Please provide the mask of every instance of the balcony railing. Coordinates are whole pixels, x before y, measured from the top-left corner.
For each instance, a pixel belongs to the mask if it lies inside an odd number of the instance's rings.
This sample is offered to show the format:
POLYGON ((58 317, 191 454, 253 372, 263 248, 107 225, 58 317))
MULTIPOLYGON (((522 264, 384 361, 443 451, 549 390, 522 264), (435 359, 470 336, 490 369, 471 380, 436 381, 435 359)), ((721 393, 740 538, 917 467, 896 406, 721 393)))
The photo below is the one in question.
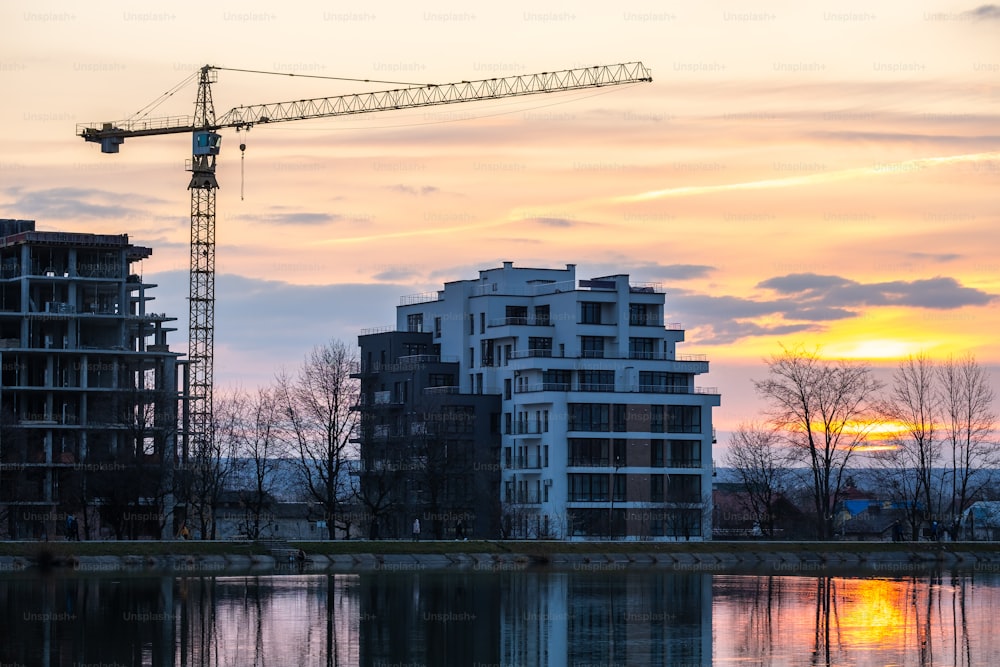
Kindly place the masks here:
POLYGON ((702 463, 700 459, 669 459, 660 466, 653 466, 655 467, 678 468, 700 468, 702 463))
POLYGON ((509 286, 502 282, 479 284, 475 289, 475 296, 492 295, 519 296, 534 296, 553 293, 574 291, 575 287, 574 280, 558 281, 540 283, 534 283, 529 285, 517 284, 509 286))
POLYGON ((392 363, 386 363, 374 362, 370 364, 366 363, 362 363, 359 368, 360 374, 367 374, 383 372, 401 372, 419 370, 424 365, 434 363, 457 363, 460 359, 456 356, 416 355, 411 355, 398 358, 396 362, 392 363))
POLYGON ((441 362, 441 358, 439 355, 420 354, 414 355, 399 356, 397 362, 400 364, 422 364, 437 363, 441 362))
POLYGON ((427 387, 423 389, 423 393, 432 395, 451 394, 456 394, 460 393, 460 386, 436 386, 434 387, 427 387))
POLYGON ((683 394, 692 393, 690 387, 683 385, 654 385, 642 384, 638 386, 638 391, 641 393, 654 393, 677 394, 683 394))
POLYGON ((488 327, 515 326, 554 326, 550 318, 524 317, 507 317, 495 319, 491 319, 488 323, 488 327))
POLYGON ((515 390, 515 393, 529 393, 547 391, 557 391, 561 392, 570 391, 571 386, 570 383, 535 383, 521 386, 515 390))
POLYGON ((554 356, 551 348, 536 348, 538 349, 518 350, 512 351, 510 358, 512 359, 527 358, 540 357, 549 358, 554 356))
POLYGON ((708 372, 708 360, 706 355, 676 355, 672 357, 661 353, 637 352, 632 352, 625 354, 620 354, 609 349, 601 350, 568 351, 564 354, 549 348, 541 348, 537 349, 517 350, 511 351, 510 359, 536 358, 540 357, 544 358, 589 359, 599 358, 604 359, 622 359, 668 361, 679 363, 690 363, 705 364, 697 369, 692 368, 690 372, 708 372))
POLYGON ((615 392, 615 385, 612 383, 608 384, 604 383, 579 383, 577 390, 583 392, 615 392))
POLYGON ((633 390, 642 393, 675 394, 697 394, 718 395, 719 391, 717 387, 692 387, 677 385, 639 385, 633 390))
POLYGON ((568 502, 610 502, 610 493, 573 493, 571 492, 568 497, 568 502))
POLYGON ((400 305, 403 306, 437 301, 439 297, 438 292, 427 292, 415 294, 400 296, 400 305))
POLYGON ((609 458, 581 457, 571 457, 568 462, 568 466, 573 467, 610 467, 611 463, 609 458))
POLYGON ((542 466, 540 457, 536 456, 515 456, 512 462, 512 469, 527 470, 540 470, 542 466))

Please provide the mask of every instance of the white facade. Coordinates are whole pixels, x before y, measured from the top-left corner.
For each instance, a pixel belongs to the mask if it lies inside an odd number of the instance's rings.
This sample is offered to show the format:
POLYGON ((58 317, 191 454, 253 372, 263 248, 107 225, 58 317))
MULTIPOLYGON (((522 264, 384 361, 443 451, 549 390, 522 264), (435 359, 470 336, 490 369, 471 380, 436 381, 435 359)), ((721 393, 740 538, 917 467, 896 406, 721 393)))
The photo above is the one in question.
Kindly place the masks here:
POLYGON ((499 268, 480 271, 480 279, 450 282, 438 293, 405 297, 397 310, 397 330, 430 331, 443 360, 460 362, 460 392, 502 394, 501 498, 508 537, 574 539, 699 539, 709 536, 712 463, 712 407, 720 405, 718 391, 695 387, 695 376, 709 371, 706 359, 676 354, 676 344, 685 338, 679 324, 664 324, 664 292, 656 285, 630 283, 627 274, 577 281, 574 264, 562 269, 515 268, 510 261, 499 268))

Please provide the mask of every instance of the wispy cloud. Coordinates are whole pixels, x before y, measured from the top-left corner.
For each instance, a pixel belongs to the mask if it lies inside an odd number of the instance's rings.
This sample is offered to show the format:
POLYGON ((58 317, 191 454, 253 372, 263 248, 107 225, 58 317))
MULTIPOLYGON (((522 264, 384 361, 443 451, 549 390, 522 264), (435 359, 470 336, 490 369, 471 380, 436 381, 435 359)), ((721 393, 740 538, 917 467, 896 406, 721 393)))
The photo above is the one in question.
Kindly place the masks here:
MULTIPOLYGON (((149 220, 154 218, 153 214, 144 209, 120 204, 122 198, 120 194, 94 188, 63 187, 34 190, 28 190, 21 187, 7 187, 1 191, 9 200, 3 204, 8 211, 15 212, 18 218, 38 219, 40 229, 54 221, 85 219, 128 219, 133 221, 139 219, 149 220)), ((161 204, 163 200, 139 195, 130 195, 129 201, 133 203, 150 204, 161 204)))
POLYGON ((343 216, 337 214, 296 212, 283 213, 242 214, 234 217, 241 220, 272 225, 294 225, 311 226, 320 225, 343 220, 343 216))
POLYGON ((865 284, 837 276, 829 276, 807 273, 789 275, 773 278, 759 283, 757 287, 772 290, 783 295, 789 296, 810 307, 825 308, 855 308, 875 306, 904 306, 933 309, 953 309, 969 306, 980 306, 990 304, 997 296, 978 289, 963 286, 952 277, 939 277, 909 281, 896 281, 865 284))
POLYGON ((969 306, 984 306, 996 301, 997 296, 977 289, 963 286, 952 277, 871 283, 867 284, 834 275, 804 273, 779 276, 758 283, 757 288, 772 293, 745 297, 701 293, 684 290, 672 291, 668 298, 668 308, 698 332, 699 342, 711 344, 731 343, 746 337, 780 335, 807 331, 822 332, 828 323, 861 317, 863 310, 882 307, 909 307, 936 310, 951 310, 969 306))
POLYGON ((977 20, 1000 20, 1000 6, 991 4, 986 5, 982 5, 966 12, 966 14, 971 16, 977 20))
POLYGON ((876 176, 885 176, 903 173, 911 173, 919 170, 955 164, 1000 160, 1000 152, 990 152, 950 156, 921 158, 894 162, 877 163, 870 166, 802 175, 782 178, 712 185, 674 187, 614 198, 612 202, 621 203, 639 202, 672 197, 695 196, 732 191, 751 190, 805 186, 876 176))
POLYGON ((439 188, 432 186, 424 186, 418 187, 396 184, 397 185, 386 186, 386 189, 404 194, 416 196, 425 196, 439 192, 439 188))

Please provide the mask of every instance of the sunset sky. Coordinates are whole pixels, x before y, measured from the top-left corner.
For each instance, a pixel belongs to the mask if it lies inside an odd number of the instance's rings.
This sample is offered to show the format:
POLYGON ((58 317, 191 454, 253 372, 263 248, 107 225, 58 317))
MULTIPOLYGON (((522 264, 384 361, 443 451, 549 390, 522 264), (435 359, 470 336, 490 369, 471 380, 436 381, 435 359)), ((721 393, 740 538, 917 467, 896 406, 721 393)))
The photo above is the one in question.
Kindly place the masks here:
MULTIPOLYGON (((75 136, 75 125, 127 118, 205 64, 274 72, 412 83, 439 83, 639 60, 652 70, 654 83, 259 127, 246 134, 225 131, 219 166, 216 340, 217 385, 253 387, 298 364, 310 347, 335 337, 354 342, 361 328, 391 324, 400 296, 429 291, 509 260, 517 266, 556 267, 575 262, 579 279, 626 272, 636 281, 661 282, 667 293, 667 319, 688 329, 682 353, 709 355, 713 371, 697 383, 723 392, 715 418, 721 434, 758 415, 751 379, 764 376, 763 359, 784 344, 820 345, 826 355, 868 359, 889 369, 901 357, 923 350, 938 358, 971 351, 1000 378, 1000 6, 973 2, 869 3, 569 3, 417 4, 394 2, 288 4, 256 2, 77 2, 9 0, 1 5, 0 217, 38 220, 38 229, 127 234, 155 251, 141 271, 161 292, 153 308, 179 317, 173 348, 186 351, 189 136, 130 138, 114 156, 75 136), (241 199, 241 140, 247 144, 241 199)), ((388 85, 221 71, 213 90, 218 115, 234 106, 385 89, 388 85)), ((197 88, 189 84, 160 106, 152 115, 191 115, 197 88)))

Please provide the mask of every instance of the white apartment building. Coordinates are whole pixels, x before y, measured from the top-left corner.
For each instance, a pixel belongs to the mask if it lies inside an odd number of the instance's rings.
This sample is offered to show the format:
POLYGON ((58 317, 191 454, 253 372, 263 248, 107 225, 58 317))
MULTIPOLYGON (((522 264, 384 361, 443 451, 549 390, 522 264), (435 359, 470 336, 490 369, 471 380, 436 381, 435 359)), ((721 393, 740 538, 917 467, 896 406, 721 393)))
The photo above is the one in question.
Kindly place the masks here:
POLYGON ((450 282, 436 293, 403 297, 397 311, 397 330, 432 332, 435 351, 442 359, 459 360, 459 393, 502 395, 500 485, 503 533, 512 538, 655 540, 707 539, 711 535, 712 407, 721 405, 718 390, 695 386, 695 376, 709 371, 705 357, 677 355, 676 346, 685 339, 681 325, 664 322, 665 296, 659 285, 631 283, 625 274, 577 281, 574 264, 562 269, 517 268, 505 261, 502 267, 480 271, 479 279, 450 282))

